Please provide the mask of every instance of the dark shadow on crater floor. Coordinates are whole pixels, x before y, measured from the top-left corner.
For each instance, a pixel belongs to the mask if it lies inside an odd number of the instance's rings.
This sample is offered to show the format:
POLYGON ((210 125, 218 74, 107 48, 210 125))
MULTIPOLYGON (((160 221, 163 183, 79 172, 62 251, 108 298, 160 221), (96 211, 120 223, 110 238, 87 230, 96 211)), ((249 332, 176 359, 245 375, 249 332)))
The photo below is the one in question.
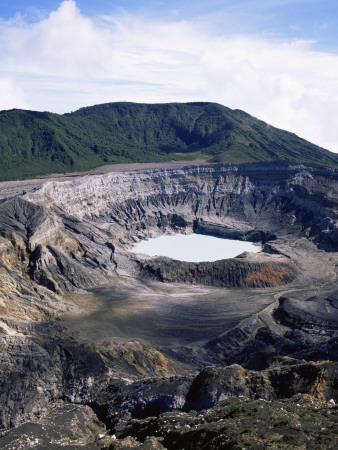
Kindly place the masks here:
POLYGON ((163 284, 155 282, 147 282, 121 278, 110 285, 92 290, 91 294, 72 296, 72 300, 79 306, 79 310, 62 317, 65 322, 72 330, 79 332, 81 340, 97 342, 106 340, 133 339, 142 340, 149 344, 157 346, 175 346, 199 344, 214 338, 236 326, 240 321, 259 312, 274 301, 273 295, 277 290, 255 290, 254 292, 177 284, 163 284))

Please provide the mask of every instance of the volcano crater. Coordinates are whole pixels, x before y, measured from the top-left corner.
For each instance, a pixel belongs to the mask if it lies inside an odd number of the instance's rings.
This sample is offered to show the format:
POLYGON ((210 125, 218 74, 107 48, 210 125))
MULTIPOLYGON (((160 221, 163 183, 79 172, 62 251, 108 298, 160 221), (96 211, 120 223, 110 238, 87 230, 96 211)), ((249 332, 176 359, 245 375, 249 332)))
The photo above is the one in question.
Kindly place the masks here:
MULTIPOLYGON (((1 344, 7 356, 1 363, 1 375, 11 382, 1 398, 11 397, 16 400, 2 402, 1 428, 12 426, 35 416, 59 399, 90 405, 110 427, 132 416, 134 410, 160 404, 163 411, 184 408, 192 394, 196 374, 207 366, 222 367, 237 363, 224 372, 238 374, 221 382, 214 394, 212 381, 205 387, 215 405, 223 395, 276 396, 269 380, 258 382, 255 370, 267 369, 275 360, 291 365, 285 376, 294 381, 291 360, 319 361, 338 358, 336 300, 338 230, 338 204, 337 173, 335 169, 296 163, 211 164, 150 168, 7 183, 3 183, 0 204, 0 269, 2 277, 0 283, 1 344), (244 253, 232 258, 210 262, 191 263, 163 257, 152 257, 132 253, 132 247, 142 240, 175 233, 196 233, 260 243, 262 253, 244 253), (310 316, 304 303, 310 298, 320 298, 322 290, 325 294, 318 308, 312 307, 310 316), (331 307, 329 321, 323 312, 327 305, 331 307)), ((304 392, 310 392, 316 384, 315 378, 302 385, 304 392)), ((203 404, 203 388, 193 405, 203 404)), ((336 383, 333 377, 327 386, 336 383)))

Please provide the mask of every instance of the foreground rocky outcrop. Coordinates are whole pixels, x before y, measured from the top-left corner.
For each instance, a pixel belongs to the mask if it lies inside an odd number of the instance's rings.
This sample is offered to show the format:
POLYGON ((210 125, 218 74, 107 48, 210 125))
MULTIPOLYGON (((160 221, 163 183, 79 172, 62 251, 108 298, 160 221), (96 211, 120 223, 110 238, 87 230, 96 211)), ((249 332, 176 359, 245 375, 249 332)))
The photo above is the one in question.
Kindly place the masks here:
MULTIPOLYGON (((226 398, 239 397, 276 402, 301 393, 324 402, 338 401, 338 330, 337 295, 338 201, 337 172, 333 169, 284 163, 229 165, 221 164, 112 173, 14 185, 3 185, 0 203, 0 427, 4 430, 3 448, 29 448, 23 439, 30 420, 31 448, 43 448, 44 442, 53 437, 56 448, 62 440, 70 446, 132 448, 224 448, 242 444, 242 439, 232 442, 227 428, 223 432, 215 422, 229 416, 229 403, 219 410, 216 405, 226 398), (264 250, 257 254, 244 253, 235 258, 208 263, 189 263, 131 253, 132 245, 142 239, 176 232, 187 233, 196 232, 259 242, 264 250), (112 330, 100 335, 102 322, 95 318, 103 306, 102 299, 93 288, 105 285, 106 304, 123 323, 129 322, 136 330, 131 337, 111 324, 112 330), (197 326, 188 321, 215 308, 212 320, 222 311, 221 332, 207 340, 202 335, 189 341, 182 338, 194 328, 193 336, 199 336, 197 326), (74 413, 75 422, 88 420, 88 432, 81 426, 73 437, 53 425, 44 433, 43 429, 54 414, 63 419, 74 413), (186 425, 197 427, 196 432, 163 425, 168 413, 187 418, 186 425), (166 314, 147 325, 153 333, 136 334, 139 324, 151 317, 152 308, 166 308, 166 314), (242 314, 234 315, 233 309, 217 309, 231 302, 242 314), (207 413, 195 413, 210 408, 214 423, 208 427, 207 413), (163 298, 163 302, 151 303, 154 297, 163 298), (187 447, 188 435, 195 446, 187 447), (106 437, 106 430, 118 439, 106 437), (189 303, 196 309, 189 314, 189 303), (156 344, 156 329, 161 337, 156 344), (216 440, 216 433, 226 437, 216 440)), ((255 432, 247 433, 254 446, 265 442, 255 432)), ((239 408, 252 408, 243 400, 239 400, 239 408)))
POLYGON ((157 417, 150 417, 143 419, 132 419, 125 430, 113 435, 107 433, 103 423, 97 420, 90 408, 84 406, 55 404, 50 407, 50 411, 37 422, 30 422, 10 431, 0 440, 3 450, 33 448, 41 450, 46 449, 78 448, 110 450, 127 449, 200 449, 279 448, 283 447, 292 448, 335 449, 337 445, 337 407, 333 401, 326 402, 305 394, 298 394, 289 399, 267 401, 263 399, 231 398, 222 401, 207 411, 199 412, 192 411, 188 412, 174 411, 161 414, 157 417), (71 430, 63 423, 72 423, 71 430))
POLYGON ((234 449, 249 448, 254 449, 269 448, 273 449, 284 448, 297 449, 301 448, 334 449, 337 444, 337 408, 333 402, 314 401, 311 397, 298 394, 289 400, 267 401, 263 399, 255 400, 249 400, 245 398, 232 398, 221 401, 218 405, 203 413, 190 412, 166 413, 156 417, 131 421, 129 427, 109 448, 114 449, 132 448, 149 449, 153 448, 178 449, 234 449))

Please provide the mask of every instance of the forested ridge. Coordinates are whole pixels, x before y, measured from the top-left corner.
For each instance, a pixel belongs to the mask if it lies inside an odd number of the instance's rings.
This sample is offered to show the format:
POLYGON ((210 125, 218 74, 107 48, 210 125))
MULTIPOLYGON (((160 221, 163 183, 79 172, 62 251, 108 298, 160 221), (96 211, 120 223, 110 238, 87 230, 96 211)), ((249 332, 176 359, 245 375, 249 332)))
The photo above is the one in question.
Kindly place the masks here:
POLYGON ((0 112, 0 180, 31 177, 59 172, 83 171, 106 164, 179 160, 205 159, 209 161, 233 163, 276 160, 290 160, 337 166, 338 162, 338 155, 315 145, 293 134, 273 127, 239 110, 232 110, 216 103, 190 103, 144 104, 117 102, 82 108, 75 112, 62 115, 46 112, 39 112, 17 109, 0 112))

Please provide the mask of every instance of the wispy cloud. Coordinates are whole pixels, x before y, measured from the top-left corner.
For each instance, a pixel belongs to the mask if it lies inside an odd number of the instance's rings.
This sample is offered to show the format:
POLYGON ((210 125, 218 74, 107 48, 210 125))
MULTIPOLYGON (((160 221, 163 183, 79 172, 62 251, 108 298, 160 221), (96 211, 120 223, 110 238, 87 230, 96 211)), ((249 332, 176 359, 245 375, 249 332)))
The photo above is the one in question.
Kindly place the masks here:
POLYGON ((205 100, 218 102, 230 107, 242 109, 276 126, 290 130, 318 144, 338 152, 338 126, 336 116, 338 93, 338 56, 313 50, 312 41, 289 41, 229 33, 226 28, 222 33, 211 33, 212 23, 204 24, 199 20, 158 19, 127 13, 111 16, 90 18, 83 15, 73 0, 61 2, 60 8, 45 18, 29 24, 20 16, 10 22, 0 22, 1 53, 0 58, 3 78, 7 84, 0 84, 0 109, 17 107, 64 112, 76 109, 81 106, 104 102, 123 100, 153 102, 205 100))

